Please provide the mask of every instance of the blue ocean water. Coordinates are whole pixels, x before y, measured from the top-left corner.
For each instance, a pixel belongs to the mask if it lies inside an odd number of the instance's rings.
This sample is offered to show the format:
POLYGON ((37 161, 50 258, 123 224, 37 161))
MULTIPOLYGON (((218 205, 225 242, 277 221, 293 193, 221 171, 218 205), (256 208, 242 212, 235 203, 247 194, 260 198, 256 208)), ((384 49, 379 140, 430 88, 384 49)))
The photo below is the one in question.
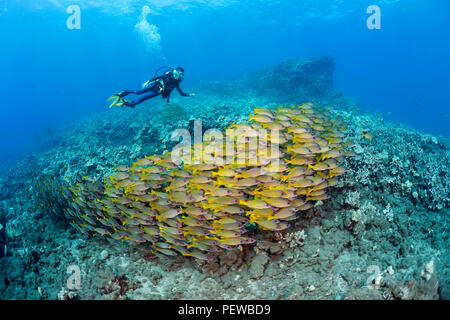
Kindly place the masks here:
POLYGON ((337 90, 356 98, 363 110, 380 113, 385 120, 407 124, 421 131, 449 137, 450 32, 446 20, 450 11, 450 3, 445 0, 363 0, 345 1, 289 0, 281 1, 259 0, 158 0, 154 1, 28 0, 17 1, 7 0, 0 3, 0 29, 1 36, 0 71, 0 160, 4 161, 14 159, 29 151, 43 135, 62 126, 75 122, 107 108, 105 98, 125 88, 138 88, 160 65, 183 66, 187 72, 182 87, 187 89, 199 81, 223 79, 273 65, 291 58, 330 55, 336 59, 335 86, 337 90), (381 15, 381 29, 368 29, 366 22, 370 15, 366 10, 371 5, 378 5, 381 15), (68 29, 67 22, 71 15, 66 11, 71 4, 80 7, 80 29, 68 29))

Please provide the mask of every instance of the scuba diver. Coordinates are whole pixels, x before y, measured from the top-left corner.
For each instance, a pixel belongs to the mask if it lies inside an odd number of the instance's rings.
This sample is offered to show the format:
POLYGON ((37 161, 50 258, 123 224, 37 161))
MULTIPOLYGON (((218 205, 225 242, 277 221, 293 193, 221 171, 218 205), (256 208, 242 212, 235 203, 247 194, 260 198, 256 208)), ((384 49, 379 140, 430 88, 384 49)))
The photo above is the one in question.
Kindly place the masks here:
POLYGON ((176 88, 180 95, 185 97, 189 96, 193 96, 196 94, 187 94, 182 91, 180 87, 180 84, 184 77, 184 69, 180 67, 174 69, 170 67, 161 67, 155 72, 155 76, 161 68, 171 69, 162 75, 153 78, 144 83, 142 90, 125 90, 110 97, 108 100, 115 99, 110 106, 110 108, 114 106, 127 106, 133 108, 137 105, 147 100, 160 95, 164 99, 166 99, 167 103, 170 103, 170 96, 174 88, 176 88), (122 99, 130 94, 142 95, 141 94, 149 93, 136 101, 122 99))

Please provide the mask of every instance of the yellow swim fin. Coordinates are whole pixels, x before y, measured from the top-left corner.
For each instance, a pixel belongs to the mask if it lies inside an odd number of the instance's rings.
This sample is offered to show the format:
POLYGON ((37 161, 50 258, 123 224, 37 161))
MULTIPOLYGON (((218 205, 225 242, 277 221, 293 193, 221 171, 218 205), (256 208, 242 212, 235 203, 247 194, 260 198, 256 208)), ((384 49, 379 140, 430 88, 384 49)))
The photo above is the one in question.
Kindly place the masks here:
MULTIPOLYGON (((116 96, 115 95, 115 99, 109 107, 110 108, 111 108, 116 105, 118 105, 119 101, 120 101, 120 97, 116 96)), ((109 100, 112 98, 108 99, 109 100)))
POLYGON ((124 105, 125 103, 124 98, 123 100, 123 95, 128 92, 128 90, 124 90, 119 93, 113 95, 106 100, 108 101, 114 99, 116 99, 111 103, 112 104, 108 107, 111 108, 114 106, 118 106, 120 107, 124 105))

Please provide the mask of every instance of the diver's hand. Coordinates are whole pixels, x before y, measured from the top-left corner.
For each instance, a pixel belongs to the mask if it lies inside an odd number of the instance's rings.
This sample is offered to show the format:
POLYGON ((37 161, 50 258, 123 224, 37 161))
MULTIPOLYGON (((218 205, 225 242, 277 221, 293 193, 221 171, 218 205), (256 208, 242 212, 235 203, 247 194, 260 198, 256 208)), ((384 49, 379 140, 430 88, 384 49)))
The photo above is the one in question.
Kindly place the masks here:
POLYGON ((191 93, 190 92, 189 97, 194 97, 195 95, 195 93, 191 93))

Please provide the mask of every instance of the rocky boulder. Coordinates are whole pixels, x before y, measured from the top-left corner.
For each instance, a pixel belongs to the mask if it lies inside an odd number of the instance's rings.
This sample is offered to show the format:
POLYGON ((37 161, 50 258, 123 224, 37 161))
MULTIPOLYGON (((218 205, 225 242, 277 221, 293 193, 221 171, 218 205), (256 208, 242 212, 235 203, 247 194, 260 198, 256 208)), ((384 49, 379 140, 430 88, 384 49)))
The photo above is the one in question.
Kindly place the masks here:
POLYGON ((329 56, 304 59, 299 58, 283 62, 273 67, 252 72, 231 81, 219 81, 209 82, 202 85, 203 87, 216 93, 236 95, 240 93, 244 95, 251 94, 262 96, 280 97, 286 99, 293 98, 298 102, 327 98, 334 94, 333 81, 333 75, 335 64, 334 58, 329 56))

